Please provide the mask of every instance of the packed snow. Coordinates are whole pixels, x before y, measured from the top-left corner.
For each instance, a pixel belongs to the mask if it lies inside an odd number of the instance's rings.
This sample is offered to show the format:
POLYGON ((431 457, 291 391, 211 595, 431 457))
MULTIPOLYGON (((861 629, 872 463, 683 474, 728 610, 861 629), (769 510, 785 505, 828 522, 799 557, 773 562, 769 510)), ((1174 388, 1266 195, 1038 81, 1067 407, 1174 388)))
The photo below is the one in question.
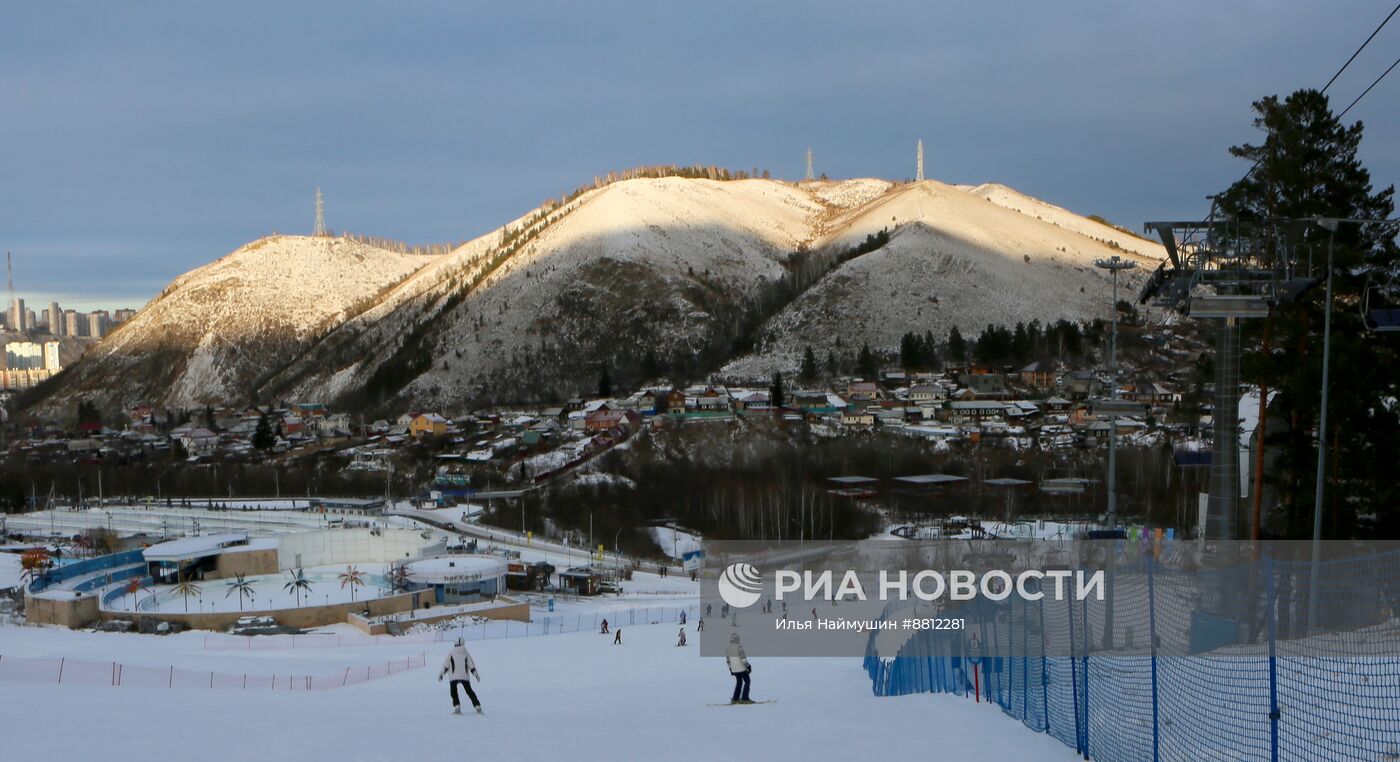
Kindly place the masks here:
POLYGON ((966 762, 1011 760, 1068 762, 1078 757, 1053 738, 1030 731, 989 704, 943 695, 875 698, 859 659, 753 658, 752 697, 778 703, 739 707, 725 705, 734 684, 723 659, 700 657, 693 631, 690 646, 678 649, 676 625, 626 626, 621 646, 594 632, 467 642, 481 678, 474 686, 486 713, 453 716, 446 684, 436 681, 448 644, 383 642, 378 646, 229 650, 204 650, 202 634, 187 633, 165 637, 88 633, 25 627, 0 627, 0 652, 6 660, 52 659, 12 664, 10 675, 29 671, 32 682, 2 684, 0 702, 7 754, 19 759, 199 758, 202 762, 296 759, 379 760, 471 758, 525 760, 697 760, 923 758, 930 754, 966 762), (175 666, 176 687, 111 687, 112 674, 175 666), (322 690, 301 690, 301 685, 326 686, 342 675, 361 674, 375 666, 375 680, 322 690), (60 656, 69 660, 64 684, 55 684, 60 656), (258 690, 240 690, 240 674, 258 690), (212 674, 202 689, 200 685, 199 669, 212 674))
POLYGON ((0 552, 0 590, 5 590, 16 586, 20 583, 22 571, 20 555, 14 553, 0 552))

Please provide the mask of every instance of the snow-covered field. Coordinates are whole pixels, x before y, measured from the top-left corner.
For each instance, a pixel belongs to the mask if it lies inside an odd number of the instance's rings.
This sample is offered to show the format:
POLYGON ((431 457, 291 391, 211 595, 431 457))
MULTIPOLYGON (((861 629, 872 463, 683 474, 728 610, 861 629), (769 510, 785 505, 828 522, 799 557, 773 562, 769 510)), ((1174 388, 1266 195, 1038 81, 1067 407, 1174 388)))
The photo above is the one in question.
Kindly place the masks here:
POLYGON ((21 577, 21 560, 19 555, 14 553, 0 553, 0 590, 4 590, 18 585, 21 577))
POLYGON ((707 705, 726 702, 733 684, 722 659, 700 658, 696 645, 677 649, 674 625, 627 627, 624 646, 594 632, 470 643, 482 680, 476 687, 486 714, 451 715, 447 686, 434 680, 447 645, 418 644, 249 651, 205 651, 196 632, 166 637, 90 633, 23 627, 0 627, 0 653, 6 657, 71 659, 264 676, 278 674, 332 675, 353 667, 426 657, 427 668, 409 669, 360 685, 321 691, 171 689, 0 682, 0 714, 6 758, 59 760, 188 758, 208 762, 262 760, 430 760, 464 758, 502 760, 848 760, 878 757, 1033 762, 1077 759, 1073 752, 1046 735, 1034 733, 990 705, 944 695, 875 698, 859 659, 753 658, 753 697, 778 703, 743 707, 707 705))

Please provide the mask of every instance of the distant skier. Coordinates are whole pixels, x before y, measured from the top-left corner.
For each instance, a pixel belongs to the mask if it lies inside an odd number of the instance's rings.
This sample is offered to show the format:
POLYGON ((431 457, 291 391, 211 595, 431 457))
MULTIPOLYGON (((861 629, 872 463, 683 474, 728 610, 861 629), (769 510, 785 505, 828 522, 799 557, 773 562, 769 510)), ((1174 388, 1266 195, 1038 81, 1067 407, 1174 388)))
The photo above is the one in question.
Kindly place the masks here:
POLYGON ((462 638, 458 638, 445 659, 438 678, 441 682, 444 676, 450 675, 449 682, 454 714, 461 714, 457 685, 461 684, 478 714, 482 714, 482 708, 479 700, 471 685, 472 677, 480 682, 480 677, 473 659, 466 649, 462 638))
POLYGON ((751 667, 740 641, 740 637, 738 633, 731 634, 726 656, 729 669, 735 680, 735 686, 730 703, 738 703, 749 704, 754 703, 749 699, 751 667))
POLYGON ((704 621, 706 621, 702 618, 697 621, 697 631, 703 631, 704 627, 704 621))
POLYGON ((712 610, 712 604, 706 604, 706 608, 705 612, 706 616, 712 616, 713 611, 712 610))
POLYGON ((678 640, 677 647, 682 647, 686 646, 686 637, 685 628, 681 627, 679 631, 679 636, 678 640))
POLYGON ((679 623, 682 627, 687 623, 686 612, 682 610, 679 616, 679 623))
POLYGON ((615 637, 613 643, 614 644, 618 645, 622 644, 622 629, 618 628, 615 632, 615 637))
POLYGON ((601 623, 601 627, 600 634, 609 634, 609 624, 605 617, 601 623))

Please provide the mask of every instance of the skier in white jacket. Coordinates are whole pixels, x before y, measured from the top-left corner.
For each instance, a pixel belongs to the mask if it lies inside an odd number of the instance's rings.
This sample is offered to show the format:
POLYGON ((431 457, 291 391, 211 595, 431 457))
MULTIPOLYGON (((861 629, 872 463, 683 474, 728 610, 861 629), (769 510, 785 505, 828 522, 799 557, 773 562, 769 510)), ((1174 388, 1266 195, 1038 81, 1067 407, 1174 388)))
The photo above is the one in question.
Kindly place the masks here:
POLYGON ((727 649, 727 663, 731 673, 735 678, 735 688, 730 702, 748 704, 754 703, 749 699, 751 666, 747 659, 738 634, 733 632, 730 637, 730 642, 727 649))
POLYGON ((458 694, 458 684, 461 684, 478 714, 482 714, 482 707, 471 685, 471 678, 481 679, 473 659, 466 649, 462 638, 458 638, 444 660, 438 679, 442 681, 445 676, 450 676, 449 682, 454 714, 461 714, 461 709, 458 694))

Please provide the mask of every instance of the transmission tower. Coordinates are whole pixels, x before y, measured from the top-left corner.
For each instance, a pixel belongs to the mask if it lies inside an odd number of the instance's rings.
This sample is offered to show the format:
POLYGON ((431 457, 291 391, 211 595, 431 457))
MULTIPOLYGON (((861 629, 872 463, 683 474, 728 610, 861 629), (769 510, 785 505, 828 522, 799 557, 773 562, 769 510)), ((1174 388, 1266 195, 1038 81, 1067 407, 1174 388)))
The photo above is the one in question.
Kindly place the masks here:
POLYGON ((916 161, 916 181, 923 182, 925 178, 924 171, 924 149, 922 139, 919 139, 917 144, 916 161))
POLYGON ((815 180, 813 158, 813 153, 811 147, 809 146, 806 152, 806 168, 805 181, 810 181, 815 180))
POLYGON ((321 189, 317 186, 315 200, 315 221, 313 233, 314 236, 323 237, 329 235, 325 224, 324 209, 324 201, 321 189))

